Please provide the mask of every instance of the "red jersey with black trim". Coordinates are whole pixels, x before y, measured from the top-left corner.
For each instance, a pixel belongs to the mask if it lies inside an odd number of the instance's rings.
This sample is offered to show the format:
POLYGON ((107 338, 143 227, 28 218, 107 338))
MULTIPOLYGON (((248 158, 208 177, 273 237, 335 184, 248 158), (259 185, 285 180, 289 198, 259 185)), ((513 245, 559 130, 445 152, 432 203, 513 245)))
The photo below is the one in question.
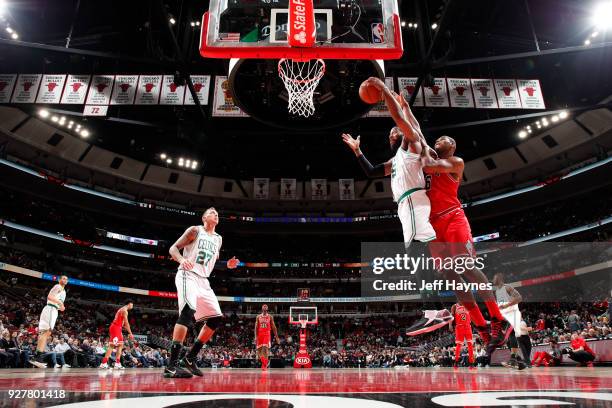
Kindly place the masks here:
POLYGON ((271 317, 269 314, 267 315, 260 314, 258 318, 257 330, 258 334, 258 335, 265 334, 269 335, 271 331, 271 317))
POLYGON ((454 321, 456 329, 463 328, 471 328, 471 321, 469 313, 467 309, 464 306, 460 305, 455 307, 454 321))
POLYGON ((111 324, 112 325, 123 326, 123 322, 124 318, 123 313, 124 307, 120 307, 122 308, 118 309, 115 315, 114 319, 111 324))
POLYGON ((461 208, 461 203, 459 200, 457 195, 460 181, 454 179, 450 173, 444 173, 426 172, 426 178, 427 194, 431 204, 431 219, 451 209, 457 208, 461 208))

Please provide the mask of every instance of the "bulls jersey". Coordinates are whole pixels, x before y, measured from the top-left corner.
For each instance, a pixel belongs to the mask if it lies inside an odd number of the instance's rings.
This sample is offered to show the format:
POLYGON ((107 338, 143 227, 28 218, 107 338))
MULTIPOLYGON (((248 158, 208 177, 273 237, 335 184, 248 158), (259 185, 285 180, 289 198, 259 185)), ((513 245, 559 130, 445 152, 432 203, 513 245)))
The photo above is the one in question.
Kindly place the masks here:
POLYGON ((221 236, 215 232, 211 234, 207 233, 203 226, 197 226, 197 235, 195 239, 183 248, 183 257, 194 264, 193 272, 202 277, 208 278, 212 272, 215 264, 218 258, 222 242, 221 236))
POLYGON ((471 321, 470 316, 468 311, 465 307, 461 305, 457 305, 455 308, 455 312, 454 319, 456 327, 457 328, 466 327, 470 327, 471 323, 471 321))
POLYGON ((425 188, 425 180, 422 169, 422 165, 420 155, 404 150, 401 146, 397 151, 396 155, 392 158, 391 177, 391 185, 394 201, 399 202, 403 195, 408 192, 425 188))
POLYGON ((122 326, 123 324, 123 315, 122 311, 124 310, 124 307, 120 307, 122 308, 118 309, 113 320, 111 324, 112 325, 122 326))
MULTIPOLYGON (((60 284, 56 284, 49 292, 49 296, 53 296, 55 297, 63 303, 65 302, 66 294, 65 290, 64 289, 60 284)), ((47 304, 55 306, 59 306, 49 301, 47 301, 47 304)))
POLYGON ((431 204, 431 218, 433 219, 437 216, 442 214, 452 209, 461 208, 461 204, 458 198, 457 194, 460 183, 460 181, 455 180, 450 173, 432 173, 426 173, 428 188, 427 194, 431 204))
POLYGON ((259 314, 258 319, 257 331, 259 335, 267 333, 269 334, 271 330, 271 317, 268 313, 268 315, 259 314))

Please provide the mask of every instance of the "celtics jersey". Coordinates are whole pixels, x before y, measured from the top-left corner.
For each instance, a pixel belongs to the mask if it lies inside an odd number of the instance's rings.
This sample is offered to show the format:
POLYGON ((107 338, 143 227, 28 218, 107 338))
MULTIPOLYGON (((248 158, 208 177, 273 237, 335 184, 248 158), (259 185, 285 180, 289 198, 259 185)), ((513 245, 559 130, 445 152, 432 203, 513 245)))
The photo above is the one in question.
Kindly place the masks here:
POLYGON ((206 232, 203 226, 197 226, 198 233, 195 239, 183 248, 183 257, 194 264, 193 272, 205 278, 209 277, 213 270, 217 259, 218 259, 222 241, 220 234, 214 233, 210 234, 206 232))
MULTIPOLYGON (((66 295, 66 291, 64 289, 60 284, 56 284, 49 292, 49 296, 53 296, 63 303, 65 302, 66 295)), ((50 301, 46 303, 51 305, 58 306, 50 301)))
POLYGON ((394 201, 398 203, 413 192, 418 190, 425 189, 425 180, 422 169, 422 165, 420 155, 404 150, 400 147, 392 160, 391 179, 391 185, 394 201))

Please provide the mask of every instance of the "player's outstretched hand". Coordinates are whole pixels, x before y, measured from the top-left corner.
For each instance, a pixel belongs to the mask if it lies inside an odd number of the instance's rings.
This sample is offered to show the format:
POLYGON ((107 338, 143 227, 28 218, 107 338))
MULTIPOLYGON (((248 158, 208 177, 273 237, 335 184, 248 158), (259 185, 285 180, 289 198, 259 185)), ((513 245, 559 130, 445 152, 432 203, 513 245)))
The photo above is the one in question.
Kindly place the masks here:
POLYGON ((183 260, 180 265, 183 270, 189 271, 193 270, 194 266, 193 262, 187 259, 183 259, 183 260))
POLYGON ((240 262, 235 256, 228 260, 227 263, 227 268, 229 269, 233 269, 237 267, 240 262))
POLYGON ((355 139, 349 134, 343 133, 342 135, 342 139, 347 146, 356 153, 360 150, 360 136, 359 136, 355 139))
POLYGON ((366 82, 370 85, 381 91, 383 91, 385 88, 386 90, 386 85, 383 81, 378 78, 374 77, 371 77, 366 80, 366 82))

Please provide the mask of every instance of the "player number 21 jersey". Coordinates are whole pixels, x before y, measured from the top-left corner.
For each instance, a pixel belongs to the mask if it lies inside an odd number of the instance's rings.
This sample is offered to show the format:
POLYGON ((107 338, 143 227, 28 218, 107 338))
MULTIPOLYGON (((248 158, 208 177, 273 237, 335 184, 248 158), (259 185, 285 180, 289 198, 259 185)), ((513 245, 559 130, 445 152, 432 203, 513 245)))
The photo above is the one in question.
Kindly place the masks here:
POLYGON ((400 147, 395 155, 392 159, 391 178, 391 185, 394 201, 398 202, 400 197, 407 191, 415 189, 425 189, 425 180, 422 169, 422 164, 420 159, 420 155, 404 150, 400 147))
POLYGON ((208 278, 212 272, 215 264, 219 256, 219 252, 222 244, 222 239, 220 235, 216 233, 210 234, 206 232, 203 226, 197 226, 198 233, 195 239, 183 248, 183 257, 194 264, 193 272, 203 277, 208 278))

